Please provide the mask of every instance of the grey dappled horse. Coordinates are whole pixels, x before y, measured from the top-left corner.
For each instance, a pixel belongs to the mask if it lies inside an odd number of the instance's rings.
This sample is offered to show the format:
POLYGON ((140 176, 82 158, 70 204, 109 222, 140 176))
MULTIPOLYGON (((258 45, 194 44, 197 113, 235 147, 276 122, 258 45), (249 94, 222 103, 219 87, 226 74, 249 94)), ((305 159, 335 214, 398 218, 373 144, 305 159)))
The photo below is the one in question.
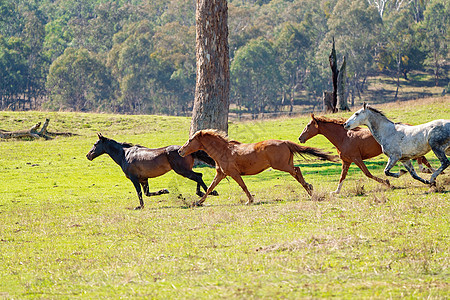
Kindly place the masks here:
POLYGON ((391 168, 399 161, 401 161, 413 178, 427 184, 435 185, 435 178, 450 165, 450 162, 446 155, 446 149, 448 152, 450 145, 450 120, 436 120, 415 126, 411 126, 390 121, 382 112, 365 104, 363 108, 354 113, 344 124, 344 128, 349 130, 361 125, 367 125, 373 136, 382 147, 383 153, 387 155, 389 159, 384 171, 387 176, 400 177, 405 171, 394 173, 390 172, 391 168), (410 160, 424 155, 430 151, 431 149, 440 161, 441 165, 431 176, 430 182, 418 176, 413 167, 410 160))

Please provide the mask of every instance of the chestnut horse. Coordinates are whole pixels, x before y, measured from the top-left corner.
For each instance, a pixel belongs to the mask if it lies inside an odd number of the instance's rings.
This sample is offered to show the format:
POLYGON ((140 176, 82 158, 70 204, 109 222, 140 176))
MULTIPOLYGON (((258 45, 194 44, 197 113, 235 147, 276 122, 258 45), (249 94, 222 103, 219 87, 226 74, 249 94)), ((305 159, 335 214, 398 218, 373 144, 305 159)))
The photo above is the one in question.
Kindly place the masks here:
MULTIPOLYGON (((363 172, 366 176, 390 187, 389 181, 372 175, 365 165, 363 160, 375 157, 382 153, 382 148, 372 135, 368 129, 357 128, 348 132, 343 126, 345 119, 333 119, 322 116, 315 116, 311 113, 311 120, 304 129, 299 138, 300 143, 304 143, 311 138, 319 134, 323 135, 335 146, 342 161, 342 169, 338 186, 334 193, 339 194, 351 163, 355 163, 363 172)), ((433 169, 424 156, 418 159, 419 166, 422 166, 421 161, 431 169, 433 169)))
POLYGON ((216 175, 204 196, 197 202, 192 204, 195 206, 201 206, 207 196, 216 186, 219 182, 227 176, 231 176, 240 186, 244 191, 248 198, 247 204, 253 203, 253 197, 248 190, 241 176, 258 174, 270 167, 274 169, 290 173, 305 189, 310 196, 312 193, 312 185, 307 183, 303 177, 299 167, 295 167, 293 161, 294 154, 303 155, 312 155, 326 160, 335 161, 334 157, 316 148, 301 146, 290 141, 274 140, 268 140, 256 143, 245 144, 240 142, 228 139, 224 134, 214 130, 202 130, 195 133, 179 150, 179 154, 183 157, 199 150, 204 150, 209 156, 213 158, 216 164, 216 175))
MULTIPOLYGON (((168 189, 163 189, 157 192, 149 193, 148 178, 152 178, 160 176, 168 172, 173 169, 177 174, 197 182, 197 195, 201 196, 205 195, 200 191, 200 186, 206 191, 207 187, 202 178, 202 174, 192 171, 195 158, 213 166, 215 165, 214 161, 205 153, 201 151, 195 152, 188 156, 182 158, 178 153, 180 146, 174 145, 156 149, 150 149, 142 146, 125 143, 120 143, 105 137, 98 133, 99 140, 95 143, 93 147, 86 156, 90 161, 103 154, 106 153, 121 167, 127 178, 131 180, 136 190, 140 204, 136 209, 140 209, 144 208, 141 185, 147 197, 169 193, 168 189)), ((217 195, 216 190, 212 194, 217 195)))

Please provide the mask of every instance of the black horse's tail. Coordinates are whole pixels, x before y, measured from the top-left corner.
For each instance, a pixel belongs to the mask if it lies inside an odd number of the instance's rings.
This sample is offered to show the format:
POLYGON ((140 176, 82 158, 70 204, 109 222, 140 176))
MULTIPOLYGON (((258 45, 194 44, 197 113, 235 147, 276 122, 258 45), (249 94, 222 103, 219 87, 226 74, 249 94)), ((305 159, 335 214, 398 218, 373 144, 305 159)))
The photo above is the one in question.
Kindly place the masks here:
POLYGON ((321 150, 316 148, 299 145, 295 143, 287 141, 287 145, 291 151, 292 153, 297 154, 303 157, 305 156, 303 155, 309 155, 317 157, 323 160, 326 160, 335 162, 337 161, 337 157, 338 156, 332 155, 321 150))
POLYGON ((211 166, 215 167, 215 161, 204 151, 202 149, 191 154, 194 158, 195 159, 199 161, 203 162, 211 166))

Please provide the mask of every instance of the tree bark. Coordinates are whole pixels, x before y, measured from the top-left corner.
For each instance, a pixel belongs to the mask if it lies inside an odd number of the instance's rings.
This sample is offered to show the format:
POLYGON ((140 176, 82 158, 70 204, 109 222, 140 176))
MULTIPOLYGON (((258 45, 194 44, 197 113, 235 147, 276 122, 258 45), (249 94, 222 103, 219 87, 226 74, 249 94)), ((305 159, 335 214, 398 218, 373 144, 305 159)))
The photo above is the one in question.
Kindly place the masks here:
POLYGON ((217 129, 228 133, 228 127, 229 98, 230 82, 228 36, 228 30, 227 21, 228 15, 227 0, 197 0, 196 21, 196 55, 197 65, 196 78, 197 76, 193 113, 190 130, 190 137, 197 131, 203 129, 217 129))
POLYGON ((323 111, 326 113, 334 113, 336 110, 334 106, 333 105, 333 94, 330 92, 323 91, 323 111))
POLYGON ((345 89, 346 91, 346 57, 344 56, 342 64, 338 74, 337 81, 337 95, 338 107, 340 111, 350 111, 347 101, 346 94, 345 89))
POLYGON ((337 65, 337 59, 335 47, 335 41, 333 36, 333 39, 332 50, 329 57, 329 61, 332 72, 332 81, 333 85, 332 102, 333 108, 336 109, 337 105, 337 89, 338 73, 339 73, 337 65))

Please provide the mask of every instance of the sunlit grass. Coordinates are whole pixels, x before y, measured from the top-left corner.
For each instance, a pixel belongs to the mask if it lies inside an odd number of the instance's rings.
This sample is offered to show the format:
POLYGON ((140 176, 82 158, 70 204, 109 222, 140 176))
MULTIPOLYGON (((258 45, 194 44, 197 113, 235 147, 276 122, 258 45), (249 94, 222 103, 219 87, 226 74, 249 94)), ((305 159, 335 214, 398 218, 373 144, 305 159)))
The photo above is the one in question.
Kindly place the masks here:
MULTIPOLYGON (((307 181, 314 185, 316 196, 311 199, 304 190, 289 174, 272 170, 243 178, 256 201, 256 205, 244 206, 246 196, 233 180, 223 180, 217 188, 220 196, 207 198, 205 207, 187 208, 195 199, 195 183, 171 172, 161 177, 149 180, 151 190, 170 189, 170 194, 151 198, 145 197, 146 207, 143 211, 130 210, 139 203, 134 188, 116 164, 106 155, 89 162, 85 156, 96 140, 97 131, 117 140, 155 147, 184 143, 188 136, 189 118, 34 112, 0 112, 0 128, 11 130, 29 128, 37 122, 50 117, 50 131, 69 131, 80 135, 72 137, 58 137, 49 141, 0 141, 0 278, 0 297, 7 298, 203 298, 314 298, 325 297, 354 298, 449 298, 449 202, 450 170, 437 179, 442 192, 437 193, 406 175, 398 179, 391 179, 394 188, 389 189, 366 177, 353 165, 340 195, 330 195, 337 185, 341 167, 339 163, 297 160, 307 181)), ((248 122, 232 122, 229 133, 231 138, 246 142, 274 138, 296 140, 310 117, 248 122)), ((389 117, 399 121, 416 124, 439 118, 450 118, 449 97, 406 105, 381 107, 389 117)), ((369 170, 384 179, 383 168, 387 158, 381 156, 368 162, 369 170)), ((306 144, 335 152, 327 139, 316 137, 306 144)), ((203 173, 205 182, 209 184, 214 176, 214 168, 201 167, 195 170, 203 173)), ((430 162, 437 167, 438 161, 429 153, 430 162)))

